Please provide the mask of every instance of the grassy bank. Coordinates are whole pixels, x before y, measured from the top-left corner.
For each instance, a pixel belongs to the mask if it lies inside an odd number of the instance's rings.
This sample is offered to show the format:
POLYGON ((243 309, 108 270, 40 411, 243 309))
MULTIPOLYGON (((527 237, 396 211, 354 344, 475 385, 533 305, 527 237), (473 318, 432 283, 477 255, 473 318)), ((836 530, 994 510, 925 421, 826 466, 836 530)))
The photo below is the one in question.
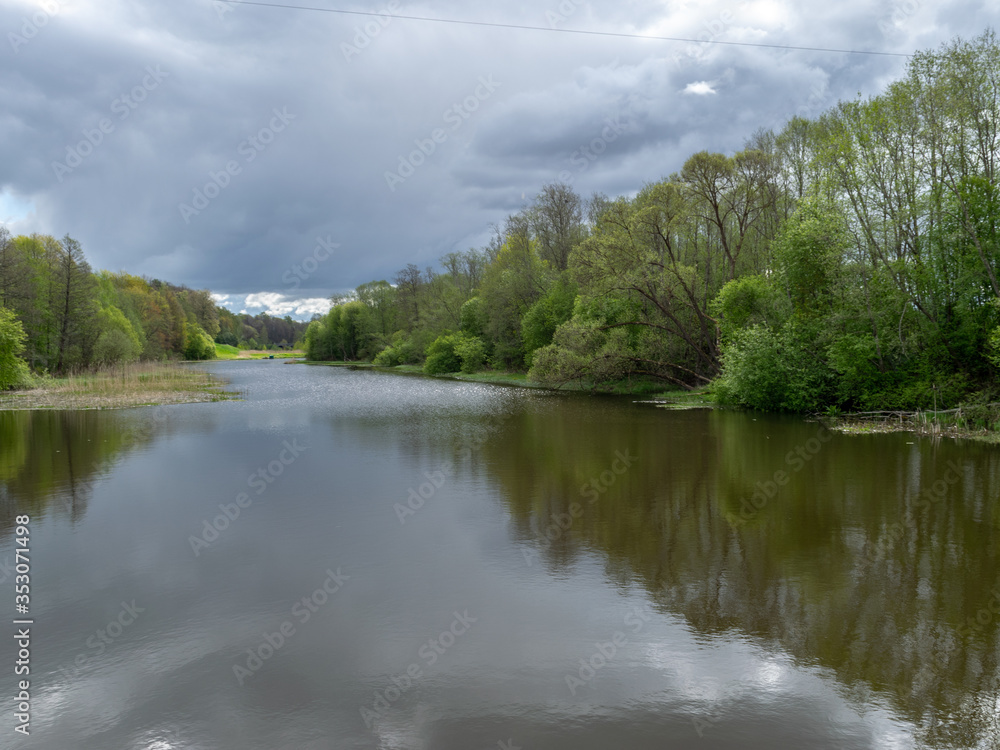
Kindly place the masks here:
POLYGON ((148 405, 205 402, 237 398, 238 394, 226 391, 224 381, 205 371, 173 363, 139 363, 84 373, 62 378, 40 377, 31 389, 0 393, 0 410, 51 409, 90 409, 127 408, 148 405))
POLYGON ((299 358, 306 356, 304 350, 242 350, 230 345, 219 344, 215 343, 216 354, 216 358, 220 360, 252 360, 272 358, 278 359, 299 358))
POLYGON ((957 408, 937 411, 879 411, 843 414, 830 417, 825 420, 831 429, 845 434, 858 435, 898 432, 908 432, 924 436, 962 438, 1000 444, 1000 403, 986 403, 966 404, 957 408))

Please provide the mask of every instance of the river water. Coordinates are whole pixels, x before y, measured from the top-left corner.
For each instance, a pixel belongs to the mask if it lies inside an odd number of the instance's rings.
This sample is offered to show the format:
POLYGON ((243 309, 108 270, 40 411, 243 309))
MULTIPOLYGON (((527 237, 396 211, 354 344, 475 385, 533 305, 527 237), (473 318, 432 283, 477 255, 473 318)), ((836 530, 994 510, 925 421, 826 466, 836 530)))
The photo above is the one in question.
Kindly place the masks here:
MULTIPOLYGON (((265 361, 207 364, 244 393, 246 400, 118 411, 0 413, 0 593, 13 620, 16 516, 29 514, 31 582, 30 737, 15 733, 13 711, 4 711, 0 747, 163 750, 226 749, 586 750, 601 748, 1000 748, 1000 565, 1000 448, 895 434, 843 437, 804 420, 710 410, 671 411, 623 398, 586 396, 265 361)), ((8 638, 0 684, 6 706, 14 707, 16 645, 8 638)))

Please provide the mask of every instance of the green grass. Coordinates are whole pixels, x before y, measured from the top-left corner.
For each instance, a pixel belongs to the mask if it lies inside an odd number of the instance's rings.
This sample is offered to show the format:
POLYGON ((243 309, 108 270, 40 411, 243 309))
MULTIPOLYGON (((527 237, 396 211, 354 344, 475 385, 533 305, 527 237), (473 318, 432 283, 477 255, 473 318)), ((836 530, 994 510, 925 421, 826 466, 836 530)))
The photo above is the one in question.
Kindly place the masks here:
POLYGON ((304 352, 301 350, 241 350, 233 346, 215 343, 217 360, 249 360, 266 359, 272 356, 276 359, 299 358, 304 357, 304 352))

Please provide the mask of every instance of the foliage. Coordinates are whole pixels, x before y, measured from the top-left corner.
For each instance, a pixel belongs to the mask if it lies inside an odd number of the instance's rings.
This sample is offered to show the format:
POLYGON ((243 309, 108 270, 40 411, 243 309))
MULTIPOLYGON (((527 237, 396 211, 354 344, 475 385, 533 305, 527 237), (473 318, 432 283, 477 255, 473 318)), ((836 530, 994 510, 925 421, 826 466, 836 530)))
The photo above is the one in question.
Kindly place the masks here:
POLYGON ((456 351, 456 345, 459 341, 461 334, 451 334, 438 337, 428 347, 426 351, 426 359, 423 366, 424 374, 437 374, 457 372, 461 369, 462 362, 456 351))
POLYGON ((26 334, 24 357, 35 371, 59 371, 95 362, 132 359, 156 359, 182 356, 203 333, 220 344, 268 347, 302 340, 311 360, 373 360, 377 365, 423 364, 428 372, 476 371, 488 364, 555 385, 572 381, 598 385, 640 379, 691 390, 717 382, 720 399, 757 410, 803 411, 955 406, 963 397, 992 388, 1000 368, 1000 163, 995 134, 1000 128, 1000 46, 991 30, 972 40, 959 40, 913 55, 904 76, 877 95, 839 103, 812 120, 794 116, 778 131, 758 130, 734 153, 695 152, 673 174, 620 198, 597 195, 585 202, 566 183, 547 184, 523 209, 507 217, 483 247, 444 255, 438 270, 409 263, 392 277, 363 283, 307 325, 284 318, 238 315, 215 305, 208 290, 192 290, 125 274, 91 273, 76 241, 37 235, 12 238, 0 227, 0 304, 12 311, 26 334))
POLYGON ((723 340, 727 340, 740 331, 753 325, 772 327, 778 327, 788 318, 779 291, 761 274, 752 274, 726 282, 711 304, 710 309, 719 321, 720 334, 723 340))
POLYGON ((30 382, 30 375, 27 363, 21 356, 25 348, 26 336, 22 324, 17 320, 12 311, 0 306, 0 390, 6 390, 23 387, 30 382))
POLYGON ((375 356, 373 363, 377 366, 389 367, 407 364, 416 364, 422 360, 422 352, 407 333, 403 331, 398 331, 394 335, 390 344, 375 356))
POLYGON ((766 411, 815 411, 827 401, 832 378, 829 369, 807 346, 796 330, 790 326, 776 332, 765 326, 756 325, 735 333, 723 348, 724 373, 716 382, 716 396, 721 403, 766 411))
POLYGON ((460 334, 454 346, 455 353, 461 362, 461 372, 468 374, 473 374, 483 369, 487 355, 487 348, 485 342, 478 337, 460 334))
POLYGON ((211 337, 198 325, 194 323, 185 323, 184 330, 184 338, 185 342, 184 353, 185 358, 189 360, 201 360, 214 359, 216 355, 215 344, 211 337))
POLYGON ((132 324, 120 309, 112 305, 100 309, 97 316, 101 332, 94 346, 93 362, 101 366, 108 366, 138 361, 142 352, 142 343, 138 334, 132 324))
POLYGON ((223 330, 216 336, 215 340, 217 344, 234 347, 238 347, 239 341, 237 335, 230 330, 223 330))
POLYGON ((577 285, 564 277, 560 277, 536 303, 527 311, 522 319, 522 333, 526 365, 530 367, 533 353, 538 349, 551 343, 557 327, 569 320, 572 314, 577 294, 577 285))

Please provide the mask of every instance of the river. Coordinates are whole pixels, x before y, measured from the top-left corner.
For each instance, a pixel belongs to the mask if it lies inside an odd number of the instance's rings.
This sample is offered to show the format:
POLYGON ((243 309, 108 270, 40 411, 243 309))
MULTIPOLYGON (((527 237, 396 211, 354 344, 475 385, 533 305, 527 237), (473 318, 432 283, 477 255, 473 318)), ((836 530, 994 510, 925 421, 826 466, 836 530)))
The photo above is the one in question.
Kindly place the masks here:
MULTIPOLYGON (((351 750, 549 750, 715 748, 1000 748, 1000 565, 1000 449, 971 442, 896 434, 843 437, 802 419, 708 410, 671 411, 631 400, 261 361, 205 364, 243 392, 246 400, 116 411, 0 413, 0 595, 13 615, 17 516, 30 516, 30 737, 15 733, 12 712, 5 710, 0 747, 165 750, 351 750)), ((0 683, 8 707, 17 693, 14 639, 8 639, 0 683)))

